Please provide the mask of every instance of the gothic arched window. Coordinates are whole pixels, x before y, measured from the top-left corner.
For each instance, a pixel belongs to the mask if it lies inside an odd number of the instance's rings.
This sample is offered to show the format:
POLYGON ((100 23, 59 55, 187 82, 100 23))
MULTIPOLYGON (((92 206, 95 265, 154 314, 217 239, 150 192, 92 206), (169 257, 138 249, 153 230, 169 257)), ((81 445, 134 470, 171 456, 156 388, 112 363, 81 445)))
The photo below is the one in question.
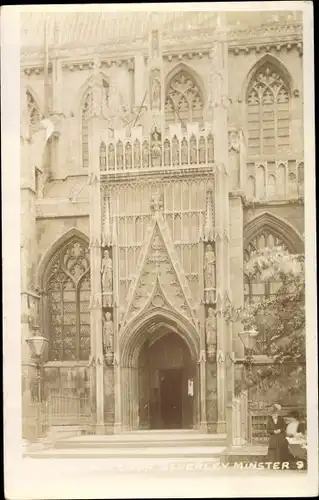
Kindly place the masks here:
MULTIPOLYGON (((258 276, 251 280, 245 275, 245 303, 251 303, 263 299, 263 297, 269 297, 277 291, 281 283, 274 282, 264 283, 259 280, 258 276)), ((249 244, 244 253, 244 261, 249 261, 252 252, 264 249, 265 248, 281 247, 286 248, 286 246, 282 240, 276 236, 269 230, 261 230, 258 234, 249 244)))
POLYGON ((47 269, 45 289, 47 295, 46 328, 48 328, 49 348, 49 361, 75 361, 88 360, 90 352, 90 322, 89 307, 90 283, 89 250, 87 244, 77 237, 73 237, 57 251, 47 269))
POLYGON ((282 75, 275 66, 268 62, 261 66, 254 76, 248 87, 247 96, 247 121, 248 143, 248 153, 251 155, 263 155, 274 154, 281 151, 286 151, 289 146, 290 124, 290 102, 289 89, 282 75))
POLYGON ((201 126, 203 122, 203 108, 204 106, 202 94, 195 81, 186 70, 181 70, 171 79, 167 90, 165 102, 165 118, 167 124, 180 123, 185 127, 186 127, 187 122, 198 122, 201 126))
MULTIPOLYGON (((81 113, 81 132, 82 154, 82 167, 88 167, 89 162, 88 151, 88 121, 87 121, 89 114, 92 102, 92 90, 93 89, 89 88, 84 95, 81 113)), ((106 107, 108 103, 109 87, 108 83, 104 80, 102 80, 103 88, 103 107, 106 107)))
MULTIPOLYGON (((282 284, 281 282, 272 280, 266 282, 262 280, 260 276, 257 274, 250 278, 247 274, 244 274, 244 303, 247 305, 262 301, 271 297, 271 296, 276 294, 282 284)), ((282 239, 272 233, 270 229, 262 229, 249 243, 244 252, 244 261, 247 262, 249 261, 253 252, 266 248, 281 247, 287 250, 287 248, 282 239)), ((263 332, 261 327, 258 343, 261 345, 267 344, 268 339, 264 337, 263 332)))

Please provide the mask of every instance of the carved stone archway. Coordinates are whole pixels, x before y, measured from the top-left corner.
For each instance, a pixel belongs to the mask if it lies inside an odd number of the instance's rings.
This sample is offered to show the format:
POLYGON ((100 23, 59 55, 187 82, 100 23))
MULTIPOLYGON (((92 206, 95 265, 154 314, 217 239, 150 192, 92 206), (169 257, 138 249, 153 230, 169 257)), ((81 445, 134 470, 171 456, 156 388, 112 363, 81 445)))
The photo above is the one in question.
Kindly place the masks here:
MULTIPOLYGON (((178 343, 183 352, 183 360, 179 364, 174 363, 161 366, 171 372, 173 368, 181 372, 181 387, 183 402, 183 414, 180 427, 195 427, 199 422, 199 381, 198 370, 199 348, 199 336, 193 325, 174 311, 165 311, 159 308, 144 313, 128 324, 126 329, 122 333, 119 344, 120 360, 119 358, 121 385, 121 414, 120 418, 122 430, 147 429, 154 428, 150 414, 145 419, 145 412, 151 404, 152 395, 150 391, 146 396, 142 388, 144 383, 154 375, 156 367, 151 367, 151 371, 146 372, 141 366, 141 358, 148 359, 151 347, 154 353, 154 346, 158 345, 165 348, 165 342, 168 349, 172 351, 178 343), (188 396, 187 391, 188 380, 190 380, 194 391, 193 396, 188 396), (192 397, 191 406, 189 403, 192 397)), ((157 428, 162 428, 160 423, 157 428)))
POLYGON ((259 214, 247 222, 244 227, 244 249, 248 248, 249 243, 259 234, 267 230, 275 236, 282 240, 290 253, 296 254, 304 252, 304 243, 302 237, 296 228, 286 220, 269 212, 266 211, 259 214))

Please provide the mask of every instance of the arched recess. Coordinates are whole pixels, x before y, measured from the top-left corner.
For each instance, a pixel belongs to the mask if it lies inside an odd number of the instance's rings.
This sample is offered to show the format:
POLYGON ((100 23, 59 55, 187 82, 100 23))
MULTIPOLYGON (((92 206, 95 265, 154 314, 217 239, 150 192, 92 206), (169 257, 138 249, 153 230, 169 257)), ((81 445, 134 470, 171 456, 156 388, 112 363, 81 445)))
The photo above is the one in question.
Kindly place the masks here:
POLYGON ((287 69, 283 62, 278 58, 270 54, 266 54, 260 58, 251 68, 244 79, 239 97, 239 101, 245 101, 248 90, 250 83, 256 76, 259 71, 265 64, 269 64, 274 66, 283 77, 286 84, 289 90, 290 96, 292 95, 292 91, 295 87, 293 78, 291 74, 287 69))
POLYGON ((290 146, 291 98, 293 85, 291 76, 283 64, 276 58, 267 54, 256 63, 248 74, 243 87, 243 94, 241 99, 245 101, 246 117, 246 129, 248 140, 248 154, 260 156, 286 151, 290 146))
POLYGON ((43 301, 42 305, 43 317, 43 331, 49 342, 49 361, 56 361, 60 362, 69 361, 88 361, 90 353, 90 315, 89 311, 90 289, 90 261, 88 241, 77 232, 73 232, 68 237, 60 238, 60 245, 55 245, 55 250, 51 255, 44 270, 42 281, 43 301))
MULTIPOLYGON (((87 168, 89 164, 88 147, 88 118, 88 113, 90 110, 90 103, 92 98, 91 93, 91 89, 89 85, 86 89, 83 94, 81 102, 81 141, 82 163, 82 167, 87 168)), ((109 85, 106 79, 102 77, 103 97, 105 105, 106 107, 108 103, 109 91, 109 85)))
POLYGON ((76 228, 72 228, 57 240, 46 253, 38 266, 37 279, 41 289, 41 315, 42 331, 49 341, 48 360, 60 362, 69 361, 87 361, 90 353, 90 322, 89 309, 90 287, 90 272, 89 241, 87 237, 76 228))
MULTIPOLYGON (((292 254, 301 254, 304 250, 304 245, 301 237, 297 230, 290 224, 286 221, 268 212, 264 212, 247 223, 244 228, 244 262, 250 261, 251 254, 257 250, 282 246, 292 254)), ((273 279, 266 281, 261 277, 260 273, 256 272, 253 276, 243 273, 244 287, 244 303, 247 305, 260 302, 275 295, 282 285, 281 281, 277 279, 273 279)), ((260 349, 268 349, 271 340, 268 335, 262 323, 260 323, 257 328, 259 332, 257 343, 260 349)))
POLYGON ((251 219, 244 227, 244 249, 246 249, 252 240, 265 231, 269 231, 273 235, 281 240, 287 248, 290 253, 295 254, 299 254, 304 252, 304 242, 299 232, 287 221, 275 215, 268 212, 264 212, 251 219))
POLYGON ((124 429, 166 428, 163 418, 161 403, 162 398, 159 394, 161 383, 158 379, 167 380, 167 373, 176 372, 177 367, 180 375, 180 384, 167 387, 170 397, 181 411, 177 428, 193 427, 199 419, 199 378, 198 371, 199 349, 199 336, 195 328, 186 318, 172 310, 164 310, 160 308, 155 308, 139 315, 130 322, 120 336, 119 346, 121 374, 121 421, 124 429), (194 388, 194 398, 190 399, 187 394, 187 380, 193 380, 194 388), (176 340, 180 345, 176 351, 176 340))
POLYGON ((159 309, 155 309, 150 311, 147 311, 133 319, 126 327, 123 331, 120 337, 119 347, 120 351, 120 362, 122 366, 129 366, 134 365, 137 361, 139 353, 146 340, 150 341, 155 338, 159 339, 160 328, 164 327, 180 335, 188 346, 191 354, 194 361, 199 359, 199 336, 194 326, 184 317, 174 311, 159 309))
POLYGON ((207 101, 205 90, 200 78, 194 69, 184 63, 179 63, 170 70, 165 79, 165 118, 167 126, 171 123, 178 123, 182 120, 186 126, 186 122, 197 122, 202 126, 205 115, 205 104, 207 101))
POLYGON ((36 277, 36 281, 38 288, 43 289, 43 283, 46 277, 45 273, 50 261, 57 250, 74 237, 76 237, 82 240, 89 246, 89 237, 84 233, 75 227, 72 227, 56 239, 51 245, 45 252, 42 256, 37 267, 36 277))
MULTIPOLYGON (((89 101, 89 94, 94 77, 93 75, 88 78, 85 81, 76 92, 75 96, 70 107, 70 112, 71 116, 75 117, 76 127, 79 139, 79 151, 81 151, 79 158, 83 167, 88 167, 88 125, 85 119, 85 115, 88 109, 89 101)), ((102 72, 99 73, 101 77, 105 91, 106 105, 107 107, 109 83, 108 76, 102 72)))

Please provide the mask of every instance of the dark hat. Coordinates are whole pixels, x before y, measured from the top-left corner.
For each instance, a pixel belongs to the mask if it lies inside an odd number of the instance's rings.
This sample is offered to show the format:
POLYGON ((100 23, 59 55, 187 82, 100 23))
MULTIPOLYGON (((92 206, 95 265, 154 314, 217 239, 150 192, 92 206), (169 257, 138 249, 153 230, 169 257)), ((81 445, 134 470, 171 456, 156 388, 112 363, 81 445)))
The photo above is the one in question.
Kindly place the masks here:
POLYGON ((295 419, 299 420, 299 415, 298 411, 293 410, 289 412, 287 416, 291 418, 295 418, 295 419))

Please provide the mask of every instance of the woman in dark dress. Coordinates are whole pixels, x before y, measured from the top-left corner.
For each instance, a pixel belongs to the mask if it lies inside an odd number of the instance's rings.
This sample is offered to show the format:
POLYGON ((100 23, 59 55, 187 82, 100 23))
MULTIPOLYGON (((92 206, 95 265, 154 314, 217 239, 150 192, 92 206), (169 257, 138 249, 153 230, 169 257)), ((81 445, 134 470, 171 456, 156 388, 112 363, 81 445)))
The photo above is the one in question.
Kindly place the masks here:
POLYGON ((267 423, 267 431, 269 435, 269 441, 267 459, 270 462, 290 462, 291 458, 292 458, 288 448, 288 442, 286 438, 286 423, 284 419, 280 414, 281 406, 277 404, 272 406, 271 414, 268 418, 267 423))
POLYGON ((287 425, 286 430, 286 438, 288 442, 288 447, 291 454, 294 460, 290 463, 290 469, 297 468, 297 463, 300 469, 306 470, 307 466, 307 446, 306 431, 306 427, 304 423, 300 422, 299 414, 295 411, 291 411, 286 418, 287 425), (301 468, 301 463, 303 465, 301 468))

